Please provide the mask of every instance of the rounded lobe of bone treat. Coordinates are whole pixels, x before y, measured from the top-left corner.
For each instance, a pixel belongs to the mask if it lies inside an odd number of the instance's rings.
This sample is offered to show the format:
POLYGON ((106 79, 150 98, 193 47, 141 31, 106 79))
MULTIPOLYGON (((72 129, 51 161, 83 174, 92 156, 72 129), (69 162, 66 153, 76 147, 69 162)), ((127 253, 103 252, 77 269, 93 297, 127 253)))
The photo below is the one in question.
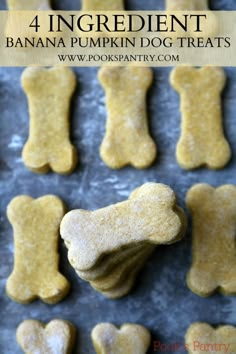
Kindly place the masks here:
POLYGON ((214 188, 206 184, 197 184, 188 191, 186 199, 187 205, 192 215, 193 225, 192 265, 187 277, 187 284, 192 291, 201 296, 210 296, 214 291, 218 290, 227 295, 236 295, 236 260, 235 256, 236 252, 235 236, 236 226, 236 187, 232 185, 224 185, 217 188, 214 188))
POLYGON ((32 172, 45 173, 50 169, 57 173, 64 174, 70 173, 74 169, 77 162, 77 153, 70 141, 70 129, 69 125, 70 101, 76 86, 76 78, 74 73, 68 68, 58 67, 54 67, 49 69, 41 68, 29 68, 25 69, 22 75, 22 86, 28 98, 30 119, 29 136, 22 153, 24 163, 32 172))
POLYGON ((99 72, 99 80, 106 93, 106 103, 108 114, 105 136, 100 147, 100 156, 108 167, 115 169, 121 168, 129 164, 137 168, 145 168, 151 165, 156 157, 156 146, 149 134, 147 118, 146 97, 147 91, 153 80, 153 74, 150 68, 131 66, 126 67, 102 67, 99 72))
POLYGON ((19 344, 23 351, 27 354, 35 353, 40 354, 70 354, 73 348, 75 336, 75 330, 74 326, 70 323, 66 321, 55 319, 57 320, 53 320, 46 325, 38 321, 34 320, 26 320, 21 323, 17 329, 16 335, 18 344, 19 344))
POLYGON ((62 218, 65 213, 65 206, 57 196, 49 195, 36 199, 26 196, 18 196, 11 201, 7 208, 7 216, 13 227, 14 235, 14 267, 12 272, 7 281, 6 290, 9 297, 15 301, 24 304, 32 301, 38 297, 47 303, 55 303, 63 299, 69 291, 70 285, 66 278, 58 271, 59 261, 58 246, 59 232, 59 226, 62 218))
POLYGON ((50 1, 48 0, 7 0, 8 9, 11 11, 12 10, 16 11, 21 10, 51 10, 50 1))
POLYGON ((135 246, 141 243, 162 244, 169 244, 182 237, 183 229, 182 214, 175 211, 175 204, 176 202, 174 192, 167 186, 161 184, 149 183, 142 186, 131 195, 129 200, 101 209, 91 212, 80 210, 75 210, 66 214, 61 223, 61 235, 65 242, 69 250, 68 255, 69 260, 76 270, 87 270, 92 268, 98 261, 103 256, 125 248, 129 246, 135 246))
POLYGON ((123 0, 82 0, 82 11, 115 11, 124 10, 124 7, 123 0))
POLYGON ((188 348, 188 354, 206 354, 212 351, 222 354, 226 353, 226 349, 228 354, 234 354, 236 351, 236 328, 232 326, 227 325, 216 328, 211 327, 208 323, 194 323, 188 329, 185 337, 185 341, 188 348))
POLYGON ((208 5, 208 0, 166 0, 166 10, 169 11, 200 11, 209 10, 208 5))
POLYGON ((222 90, 225 85, 226 79, 223 69, 215 67, 207 66, 200 69, 196 69, 191 67, 180 66, 172 71, 170 79, 171 83, 174 88, 180 95, 181 103, 182 125, 181 136, 177 145, 176 154, 177 160, 181 167, 188 169, 194 169, 202 166, 206 166, 212 169, 219 169, 225 166, 231 158, 231 151, 228 143, 224 135, 222 120, 221 97, 222 90))
POLYGON ((123 324, 119 330, 113 324, 109 323, 101 323, 93 328, 91 335, 94 347, 97 354, 145 354, 150 346, 151 338, 149 331, 144 327, 139 325, 133 324, 123 324))

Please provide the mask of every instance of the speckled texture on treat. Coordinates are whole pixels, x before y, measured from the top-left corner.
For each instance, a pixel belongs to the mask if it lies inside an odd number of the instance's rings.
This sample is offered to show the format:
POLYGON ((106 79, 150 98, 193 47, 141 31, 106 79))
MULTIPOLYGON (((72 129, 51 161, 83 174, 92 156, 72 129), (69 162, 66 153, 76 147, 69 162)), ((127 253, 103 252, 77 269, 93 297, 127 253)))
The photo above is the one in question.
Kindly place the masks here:
POLYGON ((70 322, 62 320, 56 319, 51 321, 46 325, 38 321, 32 320, 25 320, 18 326, 16 335, 17 341, 25 354, 70 354, 73 348, 75 340, 75 328, 70 322))
POLYGON ((70 142, 69 137, 69 116, 70 110, 69 108, 71 97, 75 90, 76 84, 76 76, 70 68, 54 67, 49 69, 32 67, 25 69, 22 75, 22 86, 28 98, 30 120, 29 137, 23 149, 22 155, 25 165, 34 172, 45 173, 51 168, 55 172, 63 174, 70 173, 75 167, 77 160, 77 152, 70 142))
POLYGON ((100 148, 100 153, 101 157, 107 166, 114 169, 123 167, 129 164, 137 168, 145 168, 151 165, 156 156, 156 146, 149 133, 147 118, 146 98, 146 94, 153 80, 153 73, 150 68, 131 66, 125 67, 102 67, 99 72, 99 79, 106 93, 106 103, 108 114, 106 126, 106 133, 100 148))
POLYGON ((50 0, 6 0, 8 5, 8 9, 16 11, 17 10, 36 10, 34 9, 43 10, 50 10, 51 8, 50 4, 50 0))
POLYGON ((124 8, 124 0, 82 0, 82 10, 85 11, 98 11, 102 10, 107 11, 116 11, 123 10, 124 8))
POLYGON ((59 228, 60 222, 65 212, 65 207, 61 200, 55 196, 48 195, 35 200, 28 196, 19 196, 14 198, 8 206, 7 211, 8 218, 13 227, 14 235, 14 269, 7 281, 6 289, 9 297, 17 302, 25 304, 39 298, 45 302, 51 304, 55 304, 64 298, 68 293, 70 286, 67 280, 58 270, 59 257, 58 250, 59 228))
POLYGON ((91 335, 94 347, 97 354, 145 354, 150 346, 151 338, 149 331, 144 327, 140 325, 128 323, 129 324, 123 324, 120 329, 116 328, 113 324, 109 323, 100 323, 93 328, 91 335))
MULTIPOLYGON (((217 186, 224 184, 235 184, 236 168, 235 152, 236 148, 236 124, 235 120, 236 104, 236 68, 225 68, 227 83, 223 93, 222 103, 225 131, 233 153, 233 160, 221 171, 212 171, 204 168, 194 171, 182 170, 176 162, 175 149, 180 132, 179 96, 169 84, 170 68, 154 68, 154 81, 149 93, 147 103, 151 136, 158 145, 158 158, 152 167, 146 170, 136 170, 130 167, 120 170, 110 170, 104 165, 99 156, 99 147, 104 136, 107 113, 105 107, 105 95, 97 79, 97 68, 74 68, 79 84, 72 102, 71 129, 71 139, 79 153, 79 163, 74 173, 66 177, 56 174, 36 175, 26 169, 21 158, 21 151, 28 134, 28 118, 26 97, 20 85, 21 68, 0 68, 0 255, 1 262, 0 269, 0 331, 1 335, 0 352, 11 354, 23 354, 14 339, 17 325, 26 318, 39 319, 46 323, 53 318, 64 318, 73 322, 78 329, 79 337, 74 350, 75 354, 94 354, 90 336, 91 329, 99 322, 112 322, 118 325, 128 322, 139 323, 151 330, 153 340, 159 340, 163 343, 184 342, 184 336, 190 324, 197 321, 202 321, 217 325, 221 323, 236 324, 236 298, 222 296, 217 293, 207 299, 202 299, 191 292, 186 286, 186 275, 191 263, 191 224, 186 238, 174 245, 158 247, 143 268, 131 293, 118 301, 107 300, 76 275, 67 259, 67 251, 62 242, 60 247, 61 257, 60 267, 62 272, 72 282, 72 291, 64 301, 52 307, 40 302, 34 302, 26 306, 20 306, 9 299, 5 294, 5 283, 12 269, 13 257, 13 247, 12 230, 5 215, 7 205, 13 197, 19 194, 28 194, 35 197, 51 193, 58 195, 66 202, 69 210, 79 208, 90 210, 101 208, 121 201, 128 197, 132 190, 148 181, 165 183, 171 186, 176 192, 181 205, 185 205, 184 201, 187 190, 195 183, 204 182, 217 186)), ((126 8, 133 10, 163 10, 165 6, 164 0, 126 0, 126 8)), ((80 1, 68 0, 52 0, 53 8, 72 11, 80 9, 80 1)), ((236 10, 235 0, 215 0, 209 2, 210 8, 216 10, 236 10)), ((0 1, 0 9, 6 9, 5 1, 0 1)), ((182 347, 177 354, 187 354, 182 347)), ((156 353, 151 343, 150 353, 156 353)), ((173 354, 172 350, 167 350, 165 354, 173 354)))
POLYGON ((179 165, 186 169, 193 169, 205 165, 210 168, 215 169, 223 168, 228 162, 231 156, 230 147, 224 135, 222 119, 221 97, 221 93, 225 85, 226 77, 223 69, 209 66, 199 69, 183 66, 174 69, 171 74, 171 84, 181 96, 182 130, 180 139, 177 146, 176 154, 179 165))
POLYGON ((226 295, 236 295, 236 244, 235 240, 236 228, 236 186, 230 185, 224 185, 217 188, 216 189, 206 184, 197 184, 190 189, 187 194, 186 201, 193 218, 192 226, 193 244, 192 250, 193 256, 193 260, 191 268, 188 274, 188 285, 192 291, 201 296, 208 296, 218 289, 226 295))
POLYGON ((215 354, 226 354, 224 353, 232 354, 236 354, 236 328, 232 326, 227 325, 216 328, 211 327, 208 323, 193 323, 189 328, 186 334, 185 340, 187 345, 189 354, 206 354, 210 353, 215 354))

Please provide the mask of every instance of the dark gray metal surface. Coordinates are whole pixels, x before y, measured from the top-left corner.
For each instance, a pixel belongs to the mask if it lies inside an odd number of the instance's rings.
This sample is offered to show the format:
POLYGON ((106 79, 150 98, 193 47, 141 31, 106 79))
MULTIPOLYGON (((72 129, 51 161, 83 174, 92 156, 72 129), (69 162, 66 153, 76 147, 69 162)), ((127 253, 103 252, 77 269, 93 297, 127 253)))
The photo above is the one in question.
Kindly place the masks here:
MULTIPOLYGON (((236 182, 236 68, 226 68, 228 81, 223 98, 224 120, 225 128, 234 156, 230 164, 224 169, 216 172, 205 169, 190 172, 182 170, 177 164, 175 158, 175 148, 180 132, 179 98, 168 83, 170 68, 155 68, 155 80, 148 99, 151 133, 158 146, 159 152, 157 161, 150 169, 140 171, 129 167, 116 172, 107 168, 100 159, 98 151, 104 132, 106 113, 104 105, 104 93, 97 80, 97 68, 75 68, 78 79, 78 87, 72 104, 71 131, 72 139, 79 152, 79 165, 72 175, 65 177, 54 174, 38 175, 29 172, 22 163, 21 151, 28 134, 28 115, 26 98, 20 85, 21 68, 0 68, 0 311, 0 354, 16 354, 21 353, 15 339, 15 329, 22 320, 29 318, 41 320, 46 322, 54 318, 63 318, 71 321, 77 326, 78 338, 75 353, 89 354, 94 352, 90 338, 90 330, 100 321, 110 321, 119 325, 125 322, 136 322, 144 325, 151 330, 153 338, 166 343, 183 343, 186 330, 191 323, 197 321, 206 321, 214 325, 224 323, 236 325, 236 298, 216 295, 206 299, 201 298, 190 292, 186 286, 186 274, 191 263, 191 240, 190 227, 185 239, 176 245, 158 248, 143 269, 132 292, 123 299, 116 301, 107 300, 75 275, 67 260, 65 247, 61 244, 61 270, 72 283, 71 293, 64 301, 51 307, 39 301, 24 306, 11 301, 5 294, 5 282, 12 270, 13 260, 13 243, 12 230, 5 214, 7 204, 15 195, 26 194, 36 197, 53 192, 66 202, 69 209, 77 208, 94 209, 124 200, 134 188, 148 181, 168 183, 177 193, 180 203, 183 207, 186 192, 193 183, 206 182, 215 186, 223 184, 236 182)), ((127 9, 144 10, 164 9, 164 1, 127 0, 127 9)), ((79 0, 54 0, 54 8, 64 10, 76 10, 80 8, 79 0)), ((213 0, 211 6, 218 10, 236 10, 236 0, 213 0)), ((0 9, 6 9, 4 1, 0 0, 0 9)), ((185 353, 183 348, 177 353, 185 353)), ((173 349, 165 353, 174 353, 173 349)))

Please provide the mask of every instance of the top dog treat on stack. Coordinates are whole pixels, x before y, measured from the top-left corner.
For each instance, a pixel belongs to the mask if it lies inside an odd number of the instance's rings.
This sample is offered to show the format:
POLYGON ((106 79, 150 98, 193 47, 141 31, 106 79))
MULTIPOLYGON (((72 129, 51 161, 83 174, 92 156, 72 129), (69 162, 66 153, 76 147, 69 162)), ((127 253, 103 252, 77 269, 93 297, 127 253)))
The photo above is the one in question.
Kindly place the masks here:
POLYGON ((110 298, 118 298, 128 293, 132 286, 138 272, 158 244, 170 244, 182 238, 186 225, 185 213, 176 204, 175 194, 167 185, 152 183, 147 183, 132 192, 128 200, 96 211, 75 210, 68 213, 63 219, 61 225, 61 234, 69 251, 68 256, 70 262, 80 277, 88 281, 97 290, 110 298))

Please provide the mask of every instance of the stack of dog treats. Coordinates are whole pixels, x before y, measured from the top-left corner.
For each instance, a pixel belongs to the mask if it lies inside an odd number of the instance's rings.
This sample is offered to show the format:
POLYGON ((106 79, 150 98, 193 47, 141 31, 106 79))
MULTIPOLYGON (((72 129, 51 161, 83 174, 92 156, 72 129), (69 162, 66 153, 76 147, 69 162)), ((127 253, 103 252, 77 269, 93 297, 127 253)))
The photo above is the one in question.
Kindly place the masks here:
POLYGON ((93 212, 78 210, 70 211, 63 219, 61 225, 61 234, 69 250, 68 257, 71 264, 81 278, 89 282, 93 288, 110 298, 118 298, 128 293, 133 285, 137 274, 157 245, 173 243, 182 238, 186 227, 186 221, 184 213, 176 204, 175 193, 167 185, 152 183, 147 183, 132 192, 128 200, 93 212))

